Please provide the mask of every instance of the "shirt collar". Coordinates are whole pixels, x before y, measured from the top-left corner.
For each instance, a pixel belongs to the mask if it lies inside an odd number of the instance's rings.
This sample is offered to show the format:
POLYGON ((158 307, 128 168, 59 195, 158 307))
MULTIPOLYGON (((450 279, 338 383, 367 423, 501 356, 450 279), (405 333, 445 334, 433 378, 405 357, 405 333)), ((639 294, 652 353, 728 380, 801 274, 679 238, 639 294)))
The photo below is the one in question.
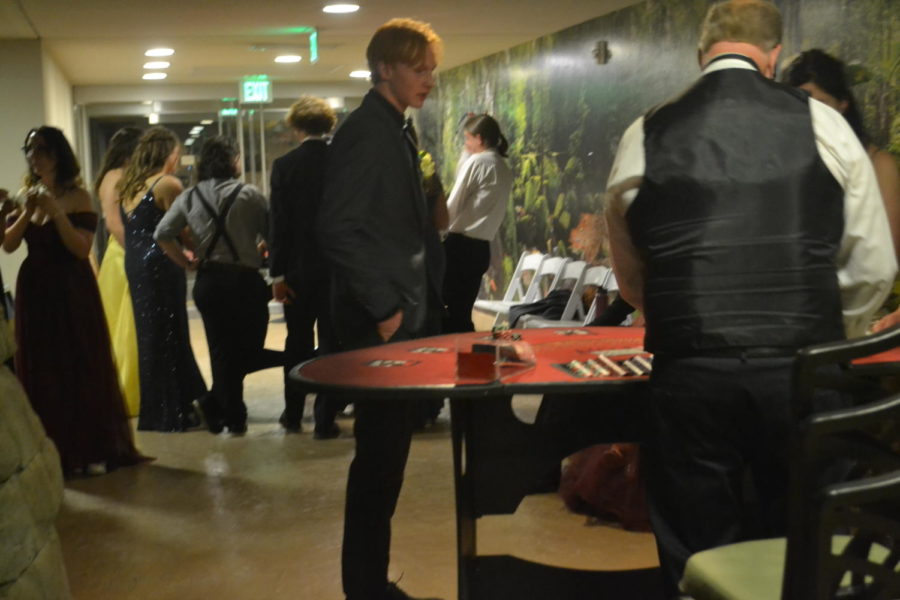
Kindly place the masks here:
POLYGON ((314 141, 328 141, 329 137, 326 133, 322 135, 312 136, 308 136, 304 138, 304 140, 299 144, 302 145, 307 142, 314 141))
POLYGON ((708 63, 701 73, 704 75, 713 72, 726 69, 734 69, 734 68, 759 71, 752 59, 744 55, 733 53, 729 53, 718 56, 708 63))

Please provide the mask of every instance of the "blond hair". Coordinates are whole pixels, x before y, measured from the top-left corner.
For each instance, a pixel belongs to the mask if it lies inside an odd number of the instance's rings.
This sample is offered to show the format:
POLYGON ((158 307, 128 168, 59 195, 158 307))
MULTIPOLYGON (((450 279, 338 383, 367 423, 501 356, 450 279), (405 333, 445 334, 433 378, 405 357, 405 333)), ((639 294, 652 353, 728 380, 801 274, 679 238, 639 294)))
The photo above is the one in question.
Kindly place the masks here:
POLYGON ((701 30, 699 49, 704 55, 716 43, 725 41, 749 43, 768 53, 781 43, 782 35, 782 17, 777 7, 769 0, 730 0, 712 5, 708 11, 701 30))
POLYGON ((379 63, 390 65, 401 63, 410 66, 415 66, 424 61, 428 47, 432 48, 439 62, 443 48, 441 39, 427 23, 405 18, 396 18, 389 21, 378 28, 370 41, 366 51, 366 55, 373 83, 379 83, 378 67, 379 63))
POLYGON ((161 126, 155 126, 148 129, 140 138, 137 145, 117 186, 117 191, 122 202, 128 202, 144 188, 147 178, 163 169, 168 159, 179 144, 177 136, 170 130, 161 126))
POLYGON ((297 101, 293 103, 285 117, 285 123, 291 128, 305 132, 310 135, 321 135, 329 133, 335 125, 337 118, 335 112, 329 104, 323 99, 311 96, 301 96, 297 101))

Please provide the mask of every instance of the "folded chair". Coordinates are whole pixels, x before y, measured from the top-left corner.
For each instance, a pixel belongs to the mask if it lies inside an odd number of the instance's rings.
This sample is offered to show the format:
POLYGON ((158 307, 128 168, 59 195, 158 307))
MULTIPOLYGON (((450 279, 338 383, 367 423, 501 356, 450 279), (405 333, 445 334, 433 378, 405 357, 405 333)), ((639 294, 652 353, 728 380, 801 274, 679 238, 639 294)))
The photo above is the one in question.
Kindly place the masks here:
POLYGON ((898 362, 848 368, 850 361, 896 348, 900 343, 900 326, 863 338, 811 347, 800 351, 795 363, 794 387, 795 411, 802 416, 792 441, 787 537, 737 543, 697 553, 690 557, 681 584, 682 591, 695 600, 891 600, 900 598, 900 455, 885 440, 884 428, 900 421, 900 394, 888 394, 860 374, 898 374, 898 362), (853 396, 854 407, 810 414, 814 389, 835 388, 853 396), (823 471, 837 463, 853 468, 840 483, 824 483, 823 471))

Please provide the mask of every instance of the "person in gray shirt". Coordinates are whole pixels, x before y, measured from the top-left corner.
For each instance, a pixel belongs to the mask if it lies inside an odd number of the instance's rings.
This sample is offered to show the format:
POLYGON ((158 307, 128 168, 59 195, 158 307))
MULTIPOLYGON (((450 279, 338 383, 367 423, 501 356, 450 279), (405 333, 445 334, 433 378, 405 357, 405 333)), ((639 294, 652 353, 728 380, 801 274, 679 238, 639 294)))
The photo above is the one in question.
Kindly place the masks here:
POLYGON ((204 143, 198 162, 199 183, 180 194, 159 224, 154 236, 160 246, 173 261, 184 269, 197 271, 193 294, 195 303, 202 317, 208 344, 213 379, 212 394, 199 401, 199 409, 210 432, 219 434, 226 426, 230 433, 239 435, 247 431, 247 410, 243 398, 243 380, 246 374, 264 368, 283 366, 283 353, 264 349, 268 320, 269 288, 259 271, 263 263, 257 243, 268 236, 268 215, 266 199, 256 187, 239 183, 240 155, 231 140, 217 136, 204 143), (195 247, 194 253, 188 254, 177 240, 185 227, 189 228, 195 247))

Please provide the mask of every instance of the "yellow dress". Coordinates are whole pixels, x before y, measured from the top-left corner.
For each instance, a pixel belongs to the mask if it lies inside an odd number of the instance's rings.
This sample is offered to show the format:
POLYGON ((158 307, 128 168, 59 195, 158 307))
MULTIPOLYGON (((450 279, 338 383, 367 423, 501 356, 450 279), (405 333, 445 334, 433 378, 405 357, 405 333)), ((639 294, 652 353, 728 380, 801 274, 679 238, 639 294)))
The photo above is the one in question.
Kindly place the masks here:
POLYGON ((124 250, 114 237, 110 236, 98 276, 98 285, 110 334, 113 352, 117 367, 119 380, 125 401, 128 415, 133 417, 138 415, 140 400, 139 367, 135 325, 130 292, 124 268, 124 250))

